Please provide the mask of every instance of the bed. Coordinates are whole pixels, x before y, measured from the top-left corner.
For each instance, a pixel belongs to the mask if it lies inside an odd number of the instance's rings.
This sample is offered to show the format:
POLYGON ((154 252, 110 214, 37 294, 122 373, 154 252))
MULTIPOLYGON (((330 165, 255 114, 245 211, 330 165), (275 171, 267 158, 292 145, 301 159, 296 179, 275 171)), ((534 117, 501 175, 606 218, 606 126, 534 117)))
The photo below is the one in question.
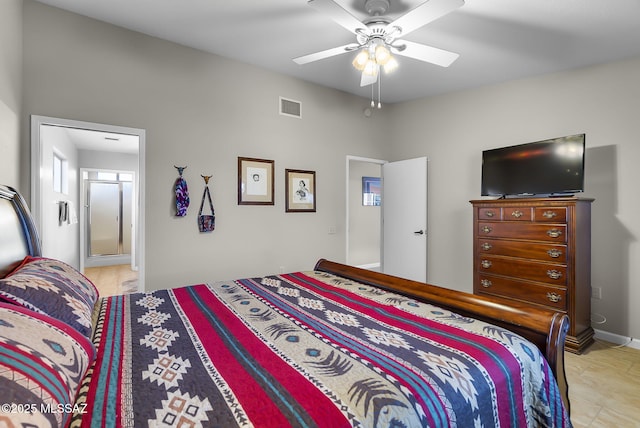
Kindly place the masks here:
POLYGON ((212 427, 249 426, 264 427, 303 426, 335 427, 502 426, 571 426, 563 350, 568 324, 566 315, 481 297, 321 260, 309 271, 207 283, 151 292, 101 298, 89 280, 62 262, 41 257, 38 235, 23 199, 12 188, 0 186, 0 392, 0 424, 32 426, 193 426, 212 427))

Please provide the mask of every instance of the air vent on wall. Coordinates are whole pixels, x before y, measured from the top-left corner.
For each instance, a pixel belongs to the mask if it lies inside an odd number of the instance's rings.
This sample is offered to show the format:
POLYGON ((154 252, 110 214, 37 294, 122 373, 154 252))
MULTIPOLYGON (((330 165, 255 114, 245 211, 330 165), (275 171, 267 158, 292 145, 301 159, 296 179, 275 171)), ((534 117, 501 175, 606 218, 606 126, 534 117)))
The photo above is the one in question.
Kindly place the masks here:
POLYGON ((292 117, 301 118, 301 102, 281 97, 279 99, 279 111, 281 115, 289 116, 292 117))

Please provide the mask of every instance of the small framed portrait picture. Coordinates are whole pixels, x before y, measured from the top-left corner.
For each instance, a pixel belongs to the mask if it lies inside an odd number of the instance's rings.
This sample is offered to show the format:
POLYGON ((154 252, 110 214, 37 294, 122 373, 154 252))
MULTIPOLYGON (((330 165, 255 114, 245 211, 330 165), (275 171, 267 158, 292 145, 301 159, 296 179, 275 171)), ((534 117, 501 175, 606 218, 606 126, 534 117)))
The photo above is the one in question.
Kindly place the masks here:
POLYGON ((286 202, 285 212, 316 212, 316 198, 315 171, 306 171, 302 170, 285 169, 286 202))
POLYGON ((242 157, 238 157, 238 205, 274 205, 274 161, 270 160, 242 157))

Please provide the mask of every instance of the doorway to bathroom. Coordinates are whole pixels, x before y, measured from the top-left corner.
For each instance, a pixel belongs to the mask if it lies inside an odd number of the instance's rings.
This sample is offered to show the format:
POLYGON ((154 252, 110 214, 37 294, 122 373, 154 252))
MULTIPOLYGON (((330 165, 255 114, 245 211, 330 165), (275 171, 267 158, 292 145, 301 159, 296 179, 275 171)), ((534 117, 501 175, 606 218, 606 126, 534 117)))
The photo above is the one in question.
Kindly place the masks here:
POLYGON ((119 294, 128 290, 144 290, 144 227, 145 131, 141 129, 34 115, 31 116, 32 164, 31 208, 41 236, 43 255, 63 261, 78 269, 96 283, 102 295, 119 294), (114 183, 106 193, 117 193, 123 199, 122 203, 109 202, 93 212, 93 220, 98 221, 103 214, 117 223, 103 230, 118 230, 117 238, 106 239, 100 232, 88 230, 89 181, 100 183, 93 191, 94 196, 105 192, 97 190, 100 184, 114 183), (101 288, 103 281, 112 291, 104 292, 101 288), (91 233, 96 240, 90 241, 91 233))

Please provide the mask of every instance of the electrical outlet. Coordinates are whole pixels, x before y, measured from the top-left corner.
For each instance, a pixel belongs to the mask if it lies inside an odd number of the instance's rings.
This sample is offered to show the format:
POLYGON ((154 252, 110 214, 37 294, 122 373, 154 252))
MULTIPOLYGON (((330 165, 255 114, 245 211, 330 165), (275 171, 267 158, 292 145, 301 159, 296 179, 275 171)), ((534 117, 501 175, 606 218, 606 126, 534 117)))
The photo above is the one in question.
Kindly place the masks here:
POLYGON ((602 288, 600 287, 592 287, 591 290, 591 295, 592 299, 596 299, 600 300, 602 297, 602 288))

